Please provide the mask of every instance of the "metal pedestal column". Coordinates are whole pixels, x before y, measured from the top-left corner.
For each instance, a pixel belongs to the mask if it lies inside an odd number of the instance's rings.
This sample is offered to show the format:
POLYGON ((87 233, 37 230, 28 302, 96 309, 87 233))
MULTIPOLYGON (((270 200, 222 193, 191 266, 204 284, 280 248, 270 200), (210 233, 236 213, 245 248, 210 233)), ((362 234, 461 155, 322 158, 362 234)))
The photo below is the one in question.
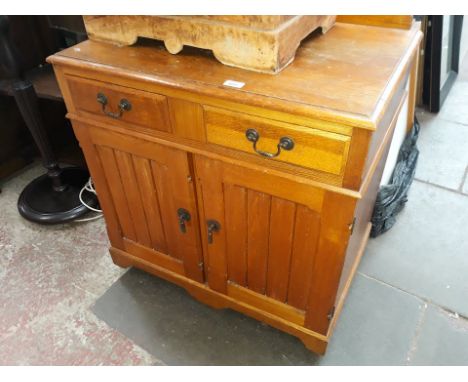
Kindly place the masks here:
MULTIPOLYGON (((26 81, 19 81, 13 85, 13 92, 19 109, 40 151, 47 173, 33 180, 22 192, 18 201, 18 210, 23 217, 31 221, 44 224, 52 224, 68 222, 86 214, 89 210, 79 201, 79 194, 82 188, 88 180, 89 174, 87 170, 76 167, 60 168, 53 153, 43 125, 38 106, 37 97, 33 85, 26 81)), ((86 203, 92 206, 98 205, 94 194, 86 193, 82 196, 86 203)))

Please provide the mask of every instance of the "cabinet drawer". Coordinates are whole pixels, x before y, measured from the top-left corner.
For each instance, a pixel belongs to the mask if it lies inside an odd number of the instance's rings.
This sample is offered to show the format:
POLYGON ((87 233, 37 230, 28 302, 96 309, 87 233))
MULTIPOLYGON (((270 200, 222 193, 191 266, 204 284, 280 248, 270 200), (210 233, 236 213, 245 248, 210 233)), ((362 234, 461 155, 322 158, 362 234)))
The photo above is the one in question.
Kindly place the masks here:
POLYGON ((103 82, 90 80, 76 77, 67 77, 74 108, 79 112, 91 114, 93 118, 103 119, 113 123, 135 125, 149 129, 163 131, 171 131, 168 113, 167 100, 165 96, 115 85, 103 82))
POLYGON ((211 107, 205 106, 204 113, 207 142, 261 156, 268 160, 280 161, 337 175, 343 174, 349 149, 350 137, 344 135, 262 118, 211 107), (249 130, 250 140, 246 137, 249 130))

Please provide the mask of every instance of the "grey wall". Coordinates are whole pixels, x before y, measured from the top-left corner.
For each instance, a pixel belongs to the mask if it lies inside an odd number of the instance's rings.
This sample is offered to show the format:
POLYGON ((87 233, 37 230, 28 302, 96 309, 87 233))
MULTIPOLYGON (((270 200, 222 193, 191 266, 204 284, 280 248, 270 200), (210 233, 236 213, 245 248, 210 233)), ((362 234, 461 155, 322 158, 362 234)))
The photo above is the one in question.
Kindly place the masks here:
POLYGON ((464 59, 468 61, 467 53, 468 55, 468 15, 464 15, 461 41, 460 52, 460 66, 461 66, 464 59))

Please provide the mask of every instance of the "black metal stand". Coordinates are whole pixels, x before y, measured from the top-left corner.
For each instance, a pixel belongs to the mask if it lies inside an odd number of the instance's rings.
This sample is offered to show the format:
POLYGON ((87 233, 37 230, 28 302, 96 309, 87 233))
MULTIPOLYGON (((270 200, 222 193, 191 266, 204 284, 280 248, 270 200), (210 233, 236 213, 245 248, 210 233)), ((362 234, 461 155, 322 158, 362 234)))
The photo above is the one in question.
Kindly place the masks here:
MULTIPOLYGON (((33 85, 28 81, 22 80, 20 61, 14 46, 8 37, 10 21, 9 16, 0 16, 0 78, 8 81, 8 94, 13 94, 21 114, 40 151, 47 173, 37 178, 25 187, 18 200, 18 210, 23 217, 34 222, 46 224, 64 223, 75 219, 85 214, 89 211, 79 200, 79 194, 82 188, 88 180, 89 174, 87 170, 76 167, 60 168, 54 155, 44 127, 38 105, 38 97, 33 85)), ((99 206, 95 194, 87 192, 83 196, 84 202, 93 207, 99 206)))
MULTIPOLYGON (((38 223, 49 224, 64 223, 75 219, 85 214, 89 211, 79 200, 79 194, 89 177, 88 171, 77 167, 60 168, 53 153, 44 128, 38 106, 37 96, 31 83, 24 81, 18 81, 13 86, 13 93, 19 109, 40 151, 47 173, 33 180, 22 192, 18 201, 18 210, 24 218, 38 223)), ((88 205, 97 206, 97 200, 94 194, 87 193, 82 197, 88 205)))

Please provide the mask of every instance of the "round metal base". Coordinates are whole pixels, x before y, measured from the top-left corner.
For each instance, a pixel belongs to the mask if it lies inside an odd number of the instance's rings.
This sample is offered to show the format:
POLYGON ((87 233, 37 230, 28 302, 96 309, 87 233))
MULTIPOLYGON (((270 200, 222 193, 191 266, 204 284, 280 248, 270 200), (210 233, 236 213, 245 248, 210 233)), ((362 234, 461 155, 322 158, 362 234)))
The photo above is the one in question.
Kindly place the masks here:
MULTIPOLYGON (((68 222, 80 217, 90 211, 79 201, 79 194, 89 177, 88 171, 75 167, 62 168, 61 176, 62 183, 68 185, 64 191, 55 191, 52 187, 51 179, 45 174, 35 179, 25 187, 20 196, 18 202, 18 209, 21 215, 28 220, 43 224, 55 224, 68 222)), ((98 207, 98 202, 96 196, 88 192, 84 192, 82 196, 83 200, 89 205, 93 207, 98 207)))

